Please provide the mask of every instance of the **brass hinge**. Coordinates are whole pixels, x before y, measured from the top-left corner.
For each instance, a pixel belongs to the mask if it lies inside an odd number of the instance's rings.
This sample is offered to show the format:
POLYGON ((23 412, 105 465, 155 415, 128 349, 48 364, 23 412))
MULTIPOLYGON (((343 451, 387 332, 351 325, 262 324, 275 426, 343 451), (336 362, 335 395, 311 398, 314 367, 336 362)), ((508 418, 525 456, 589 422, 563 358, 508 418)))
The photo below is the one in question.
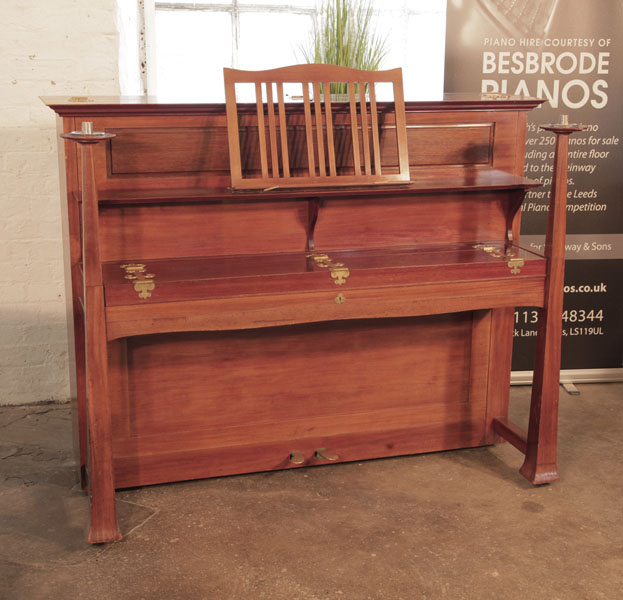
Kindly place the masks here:
POLYGON ((138 293, 139 298, 144 299, 151 297, 151 292, 155 289, 154 274, 146 273, 146 265, 141 263, 131 263, 119 266, 125 271, 125 278, 133 281, 134 290, 138 293))
POLYGON ((525 262, 523 258, 511 257, 507 262, 508 268, 509 266, 511 274, 518 274, 520 271, 520 267, 524 266, 525 262))
POLYGON ((330 272, 330 276, 334 281, 335 285, 342 285, 346 283, 346 279, 349 277, 350 273, 349 269, 342 262, 333 262, 327 254, 308 254, 307 258, 313 259, 318 266, 322 268, 328 268, 330 272))
POLYGON ((511 274, 518 274, 521 270, 520 268, 524 266, 525 262, 523 258, 517 256, 516 252, 513 250, 504 251, 496 246, 483 244, 477 244, 472 247, 480 249, 494 257, 507 259, 507 265, 509 268, 511 274))

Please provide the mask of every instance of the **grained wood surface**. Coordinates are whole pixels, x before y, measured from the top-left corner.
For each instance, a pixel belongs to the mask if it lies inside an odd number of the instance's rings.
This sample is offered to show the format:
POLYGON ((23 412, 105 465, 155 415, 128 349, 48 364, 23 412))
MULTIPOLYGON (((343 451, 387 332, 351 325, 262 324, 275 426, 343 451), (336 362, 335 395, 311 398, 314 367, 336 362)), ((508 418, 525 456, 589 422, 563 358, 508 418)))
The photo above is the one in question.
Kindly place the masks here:
MULTIPOLYGON (((468 281, 497 280, 500 285, 509 284, 519 289, 527 277, 544 279, 545 262, 542 256, 520 248, 513 249, 513 255, 524 263, 517 274, 512 272, 506 256, 496 257, 471 244, 439 245, 428 246, 329 251, 331 260, 343 263, 349 270, 348 279, 339 287, 328 269, 317 263, 308 252, 255 255, 233 255, 218 257, 151 261, 144 263, 147 271, 152 274, 155 287, 149 299, 142 299, 134 289, 132 280, 125 279, 125 272, 120 263, 105 263, 106 306, 137 304, 148 307, 152 303, 259 294, 279 294, 320 290, 345 292, 360 288, 387 287, 468 281)), ((495 247, 504 250, 504 244, 498 243, 495 247)))
MULTIPOLYGON (((469 167, 461 170, 453 169, 449 170, 425 169, 417 171, 417 176, 409 184, 397 186, 351 187, 339 188, 339 198, 377 198, 409 196, 416 194, 448 192, 491 191, 519 191, 540 186, 541 182, 522 177, 499 169, 477 168, 469 167)), ((170 203, 242 203, 265 202, 315 198, 320 199, 335 197, 337 191, 319 188, 285 189, 258 192, 254 191, 246 191, 233 194, 231 189, 225 186, 221 187, 215 184, 209 187, 195 187, 160 189, 127 188, 116 190, 105 190, 99 194, 101 206, 170 203)))
MULTIPOLYGON (((302 251, 307 248, 308 207, 304 199, 256 202, 245 202, 237 197, 231 202, 135 202, 108 204, 101 211, 102 233, 102 256, 105 261, 197 256, 286 252, 302 251)), ((314 232, 315 247, 324 250, 347 248, 384 247, 395 245, 472 242, 505 239, 510 210, 517 207, 514 190, 489 189, 458 195, 452 192, 397 194, 387 190, 380 197, 368 196, 343 198, 340 194, 322 197, 314 232), (441 211, 443 219, 437 217, 441 211)))
MULTIPOLYGON (((232 192, 226 148, 226 122, 224 105, 158 105, 148 100, 76 104, 51 103, 64 118, 64 131, 73 131, 87 115, 97 129, 117 135, 94 148, 93 184, 81 184, 78 177, 84 166, 73 148, 66 147, 67 191, 76 334, 79 338, 86 304, 88 363, 78 358, 77 367, 95 391, 88 427, 100 440, 108 418, 112 420, 107 445, 97 442, 91 474, 104 485, 96 463, 114 475, 115 488, 191 478, 295 467, 287 460, 292 450, 303 452, 306 466, 327 462, 313 458, 315 449, 323 447, 345 461, 500 442, 500 424, 507 416, 514 305, 545 306, 549 303, 546 280, 554 267, 543 257, 520 248, 517 213, 523 192, 539 183, 522 178, 526 115, 539 101, 456 97, 445 102, 406 103, 406 130, 411 180, 409 185, 232 192), (79 210, 83 192, 92 197, 91 189, 99 194, 96 232, 91 215, 86 220, 88 242, 98 247, 82 260, 79 210), (143 262, 156 287, 142 299, 120 265, 143 262), (331 266, 342 262, 350 273, 338 286, 330 268, 307 256, 312 245, 314 255, 329 254, 331 266), (89 294, 82 294, 83 277, 89 281, 89 294)), ((304 105, 276 104, 272 133, 278 144, 286 122, 290 171, 299 169, 308 147, 300 129, 308 130, 304 105)), ((539 446, 555 424, 551 413, 534 416, 527 447, 540 467, 556 446, 539 446)), ((244 167, 262 171, 264 159, 250 135, 244 145, 244 167)), ((371 170, 375 155, 352 154, 352 134, 343 166, 371 170)), ((109 498, 95 507, 96 538, 116 536, 96 510, 111 511, 115 503, 109 498)), ((256 106, 239 106, 241 126, 257 124, 256 106)), ((87 441, 85 394, 78 397, 80 438, 87 441)), ((379 102, 381 132, 395 128, 390 109, 379 102)), ((385 162, 399 164, 382 132, 378 146, 385 162)), ((349 115, 349 103, 331 115, 338 127, 349 115)), ((554 368, 540 355, 549 390, 554 368)), ((555 329, 546 338, 555 346, 555 329)), ((81 464, 88 462, 81 443, 81 464)), ((270 146, 269 114, 265 123, 270 146)))
POLYGON ((99 240, 99 211, 93 161, 93 144, 78 142, 81 148, 82 172, 82 272, 83 287, 82 296, 85 323, 84 328, 85 378, 88 432, 88 486, 90 497, 90 528, 88 538, 89 543, 98 543, 122 539, 117 521, 114 494, 115 486, 113 470, 111 421, 111 407, 108 392, 108 365, 106 331, 106 320, 99 240))
MULTIPOLYGON (((224 108, 222 104, 214 104, 183 102, 151 96, 103 96, 93 95, 77 101, 71 96, 42 96, 41 101, 62 117, 69 117, 124 116, 142 115, 150 117, 201 114, 223 114, 224 108)), ((421 111, 443 111, 454 110, 470 112, 486 110, 503 112, 530 111, 544 102, 540 99, 520 96, 506 96, 466 93, 447 93, 437 99, 405 102, 406 109, 414 112, 421 111)), ((255 105, 248 105, 247 112, 255 111, 255 105)))
POLYGON ((401 68, 384 71, 363 71, 335 65, 306 64, 259 71, 247 71, 225 68, 224 75, 230 168, 233 189, 260 189, 275 186, 284 187, 354 185, 409 181, 402 74, 401 68), (255 128, 248 132, 240 129, 246 127, 238 112, 237 84, 253 84, 256 98, 255 128), (297 86, 303 99, 304 125, 295 130, 288 124, 284 96, 284 83, 297 86), (392 85, 393 109, 385 111, 394 125, 381 129, 386 114, 377 112, 375 83, 392 85), (260 165, 250 169, 245 158, 250 146, 247 134, 256 136, 260 165), (339 109, 331 94, 331 87, 336 81, 346 86, 348 99, 339 109), (300 160, 295 164, 290 160, 293 153, 299 154, 300 160), (383 163, 385 158, 397 169, 388 169, 383 163), (391 147, 394 154, 381 151, 391 147), (340 112, 348 117, 340 120, 340 112), (300 139, 293 140, 295 132, 300 139), (337 127, 343 128, 341 136, 337 127), (334 106, 337 114, 333 117, 334 106))
MULTIPOLYGON (((227 130, 224 111, 205 110, 203 114, 160 116, 92 116, 94 129, 117 134, 113 140, 96 148, 96 174, 99 192, 148 189, 152 190, 201 188, 226 190, 231 184, 228 154, 222 150, 227 147, 227 130)), ((519 136, 525 136, 525 121, 519 118, 516 111, 490 110, 460 113, 444 106, 442 111, 406 111, 406 132, 411 178, 414 182, 432 177, 453 179, 458 175, 474 177, 480 171, 501 170, 523 176, 523 156, 515 142, 519 136)), ((298 104, 288 104, 286 109, 291 149, 291 166, 295 169, 305 165, 304 117, 298 104)), ((398 160, 394 144, 390 142, 394 124, 389 116, 381 125, 381 152, 384 164, 392 165, 398 173, 398 160)), ((244 169, 260 171, 260 159, 257 136, 245 138, 244 169)), ((342 129, 346 136, 340 143, 346 153, 339 157, 345 167, 351 166, 347 130, 342 129)), ((257 129, 256 119, 251 115, 245 115, 241 122, 242 131, 257 129)), ((336 117, 337 126, 340 122, 339 112, 336 117)))
POLYGON ((561 344, 565 253, 568 149, 570 134, 583 130, 585 126, 561 126, 552 125, 540 127, 556 134, 554 166, 551 189, 551 200, 545 244, 545 253, 548 259, 545 292, 545 303, 540 312, 529 424, 526 445, 526 456, 520 472, 535 485, 558 480, 557 459, 558 390, 560 378, 561 344))
POLYGON ((504 308, 515 304, 539 306, 543 305, 543 277, 533 277, 504 283, 494 280, 471 282, 431 283, 421 286, 399 286, 390 291, 386 288, 374 288, 283 294, 240 296, 188 301, 155 303, 148 306, 142 305, 113 306, 107 309, 107 334, 109 339, 140 334, 179 331, 220 330, 263 327, 298 323, 378 317, 393 317, 437 314, 475 310, 504 308), (339 293, 347 300, 339 305, 335 301, 339 293))
MULTIPOLYGON (((117 431, 128 431, 128 436, 115 438, 115 459, 118 479, 131 486, 155 475, 143 472, 143 464, 153 464, 154 456, 172 456, 179 452, 204 453, 202 467, 206 475, 223 473, 224 466, 214 461, 228 447, 233 455, 224 464, 231 464, 236 455, 273 469, 285 464, 290 451, 298 448, 310 457, 323 439, 340 438, 330 449, 340 454, 343 461, 369 457, 366 450, 356 450, 352 445, 366 446, 366 438, 378 439, 385 430, 384 449, 376 448, 379 456, 391 456, 422 444, 417 438, 394 447, 393 432, 416 426, 429 430, 428 445, 444 446, 447 427, 473 428, 470 439, 484 436, 485 390, 488 338, 487 313, 464 313, 424 319, 366 320, 218 333, 135 337, 128 342, 128 362, 134 366, 129 373, 129 409, 115 406, 113 422, 117 431), (270 446, 279 441, 291 444, 276 457, 270 446), (132 459, 136 460, 133 474, 128 466, 132 459)), ((199 470, 196 465, 177 465, 177 478, 199 470)))

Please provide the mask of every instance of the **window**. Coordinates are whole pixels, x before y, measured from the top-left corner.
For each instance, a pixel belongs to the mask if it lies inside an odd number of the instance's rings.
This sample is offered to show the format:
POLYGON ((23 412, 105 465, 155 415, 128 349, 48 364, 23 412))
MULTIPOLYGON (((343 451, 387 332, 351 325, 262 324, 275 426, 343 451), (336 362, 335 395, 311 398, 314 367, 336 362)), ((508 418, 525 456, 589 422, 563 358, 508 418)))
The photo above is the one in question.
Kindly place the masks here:
MULTIPOLYGON (((145 0, 145 26, 148 41, 146 56, 148 92, 163 101, 224 102, 222 68, 228 66, 253 70, 283 66, 304 62, 299 46, 306 41, 320 4, 319 0, 215 0, 211 2, 196 2, 145 0)), ((389 50, 381 68, 403 67, 405 95, 406 100, 429 99, 442 95, 445 40, 445 0, 374 0, 376 28, 382 35, 387 33, 389 50)))

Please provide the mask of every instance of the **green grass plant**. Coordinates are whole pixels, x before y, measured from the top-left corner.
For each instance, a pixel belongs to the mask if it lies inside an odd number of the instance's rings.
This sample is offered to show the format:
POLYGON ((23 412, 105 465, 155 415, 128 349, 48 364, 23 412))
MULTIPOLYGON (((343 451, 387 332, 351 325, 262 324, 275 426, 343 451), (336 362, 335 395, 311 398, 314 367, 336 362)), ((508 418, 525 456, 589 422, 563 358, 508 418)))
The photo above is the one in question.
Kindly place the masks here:
MULTIPOLYGON (((378 70, 387 52, 387 37, 380 36, 373 28, 373 9, 371 0, 324 0, 318 17, 315 21, 307 44, 299 46, 305 62, 336 65, 366 70, 378 70)), ((331 92, 337 94, 347 94, 346 84, 331 85, 331 92)))

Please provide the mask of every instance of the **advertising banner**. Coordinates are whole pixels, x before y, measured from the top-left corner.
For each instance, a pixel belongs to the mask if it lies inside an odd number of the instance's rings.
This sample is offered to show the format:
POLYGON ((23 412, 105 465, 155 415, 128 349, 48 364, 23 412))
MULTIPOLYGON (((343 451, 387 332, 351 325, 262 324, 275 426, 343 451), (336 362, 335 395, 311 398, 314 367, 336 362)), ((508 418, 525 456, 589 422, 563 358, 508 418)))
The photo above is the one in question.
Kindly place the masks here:
MULTIPOLYGON (((623 355, 623 133, 623 3, 619 0, 522 0, 448 0, 446 46, 445 91, 529 96, 542 98, 548 101, 530 114, 527 133, 525 176, 542 181, 543 186, 528 192, 522 210, 521 245, 543 250, 554 153, 554 135, 539 129, 538 124, 559 122, 561 114, 568 115, 570 123, 584 123, 588 130, 571 136, 569 159, 565 289, 564 299, 562 368, 575 370, 621 368, 623 355)), ((531 371, 539 312, 533 307, 520 307, 515 314, 513 371, 531 371)))

